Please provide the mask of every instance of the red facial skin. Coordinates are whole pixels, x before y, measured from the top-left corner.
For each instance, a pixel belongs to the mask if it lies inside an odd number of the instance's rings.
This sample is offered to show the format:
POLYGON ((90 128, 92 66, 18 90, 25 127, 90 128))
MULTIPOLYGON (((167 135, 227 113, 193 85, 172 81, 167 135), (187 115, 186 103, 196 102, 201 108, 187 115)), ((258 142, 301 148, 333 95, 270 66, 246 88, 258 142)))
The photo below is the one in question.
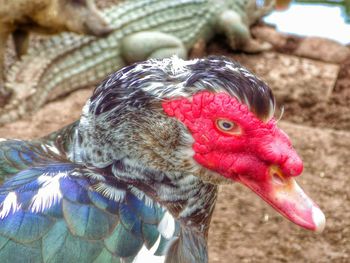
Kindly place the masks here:
POLYGON ((266 176, 266 172, 269 166, 273 164, 280 166, 283 172, 286 176, 297 176, 303 171, 303 165, 301 160, 291 145, 290 141, 286 134, 277 128, 275 120, 273 119, 266 123, 262 121, 249 111, 247 106, 240 103, 235 99, 224 93, 213 94, 208 92, 200 92, 193 96, 192 102, 187 99, 181 99, 164 103, 163 107, 166 113, 170 116, 174 116, 184 123, 191 132, 195 142, 193 146, 195 153, 194 159, 206 168, 214 170, 228 178, 234 179, 238 175, 243 175, 251 177, 258 181, 263 180, 266 176), (237 135, 225 134, 216 127, 216 121, 218 118, 231 120, 242 128, 242 135, 237 135))
POLYGON ((312 218, 312 209, 315 205, 302 191, 295 193, 293 183, 290 178, 301 174, 303 167, 303 163, 293 148, 288 136, 276 126, 276 121, 272 119, 266 123, 259 119, 249 111, 248 107, 226 93, 211 93, 204 91, 194 95, 191 100, 184 98, 163 102, 163 108, 166 114, 179 120, 188 128, 194 139, 193 149, 195 153, 194 158, 199 164, 228 178, 242 183, 250 188, 290 220, 308 229, 317 230, 318 226, 312 218), (240 127, 240 134, 230 134, 219 129, 217 123, 218 118, 231 121, 240 127), (277 172, 271 172, 271 166, 276 168, 277 172), (294 197, 292 201, 288 200, 289 196, 294 197))

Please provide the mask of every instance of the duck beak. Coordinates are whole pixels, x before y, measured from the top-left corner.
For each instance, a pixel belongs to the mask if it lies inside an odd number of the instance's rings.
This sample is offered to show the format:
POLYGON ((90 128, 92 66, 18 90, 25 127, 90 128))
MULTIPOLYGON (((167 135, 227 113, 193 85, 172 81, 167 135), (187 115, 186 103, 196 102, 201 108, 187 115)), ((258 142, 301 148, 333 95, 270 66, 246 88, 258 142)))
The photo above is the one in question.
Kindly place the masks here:
POLYGON ((325 216, 318 206, 313 202, 311 198, 307 196, 300 186, 299 186, 294 178, 290 177, 284 176, 280 169, 275 166, 271 166, 268 172, 267 180, 256 181, 250 178, 240 176, 237 178, 239 182, 243 184, 252 190, 268 203, 276 210, 292 222, 302 227, 319 233, 322 232, 325 226, 325 216))

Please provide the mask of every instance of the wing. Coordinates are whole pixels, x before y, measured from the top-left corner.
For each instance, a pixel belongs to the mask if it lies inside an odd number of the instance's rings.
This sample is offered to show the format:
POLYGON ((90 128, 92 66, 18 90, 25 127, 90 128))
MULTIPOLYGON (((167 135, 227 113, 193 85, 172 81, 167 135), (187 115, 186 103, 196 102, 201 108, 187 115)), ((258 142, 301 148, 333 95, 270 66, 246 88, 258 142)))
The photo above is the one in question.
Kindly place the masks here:
POLYGON ((3 178, 8 178, 0 188, 0 262, 104 262, 163 262, 166 249, 179 232, 177 223, 164 208, 151 200, 140 191, 122 183, 113 178, 107 182, 108 175, 99 170, 78 165, 66 160, 53 151, 34 143, 15 141, 5 141, 0 144, 1 151, 0 170, 3 178))
POLYGON ((53 163, 60 161, 60 156, 56 153, 52 151, 48 148, 41 144, 33 144, 28 142, 17 140, 2 140, 0 143, 0 182, 16 174, 21 171, 29 168, 33 166, 39 166, 44 164, 53 163))

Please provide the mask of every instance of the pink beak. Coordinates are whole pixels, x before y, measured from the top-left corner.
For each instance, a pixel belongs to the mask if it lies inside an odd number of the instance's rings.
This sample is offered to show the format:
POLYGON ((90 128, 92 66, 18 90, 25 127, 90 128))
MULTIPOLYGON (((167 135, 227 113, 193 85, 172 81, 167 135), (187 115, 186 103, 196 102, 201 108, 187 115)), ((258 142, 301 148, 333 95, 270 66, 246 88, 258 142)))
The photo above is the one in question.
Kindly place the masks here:
POLYGON ((294 178, 284 176, 280 169, 275 166, 271 166, 269 170, 269 175, 266 180, 260 181, 256 181, 240 175, 237 180, 252 190, 268 203, 276 210, 288 219, 298 225, 307 229, 315 231, 319 233, 323 231, 326 222, 324 214, 316 204, 308 197, 297 183, 294 178))

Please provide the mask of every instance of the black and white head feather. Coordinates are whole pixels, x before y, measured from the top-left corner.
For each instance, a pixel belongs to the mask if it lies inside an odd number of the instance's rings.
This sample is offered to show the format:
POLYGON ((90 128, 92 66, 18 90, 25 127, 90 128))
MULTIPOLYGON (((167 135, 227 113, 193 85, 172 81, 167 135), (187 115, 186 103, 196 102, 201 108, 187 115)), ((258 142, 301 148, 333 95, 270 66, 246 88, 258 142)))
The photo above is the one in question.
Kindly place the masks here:
POLYGON ((96 118, 102 115, 108 115, 113 119, 123 114, 123 110, 130 108, 145 108, 160 104, 161 100, 179 97, 185 97, 189 98, 199 91, 225 92, 236 98, 242 103, 247 105, 250 110, 259 118, 265 121, 270 119, 273 115, 275 110, 275 100, 270 89, 264 82, 238 63, 223 57, 212 56, 204 59, 198 59, 186 61, 174 56, 174 57, 166 59, 152 59, 144 62, 140 62, 124 68, 111 75, 100 84, 95 90, 93 95, 88 103, 88 108, 89 114, 94 114, 96 118))

